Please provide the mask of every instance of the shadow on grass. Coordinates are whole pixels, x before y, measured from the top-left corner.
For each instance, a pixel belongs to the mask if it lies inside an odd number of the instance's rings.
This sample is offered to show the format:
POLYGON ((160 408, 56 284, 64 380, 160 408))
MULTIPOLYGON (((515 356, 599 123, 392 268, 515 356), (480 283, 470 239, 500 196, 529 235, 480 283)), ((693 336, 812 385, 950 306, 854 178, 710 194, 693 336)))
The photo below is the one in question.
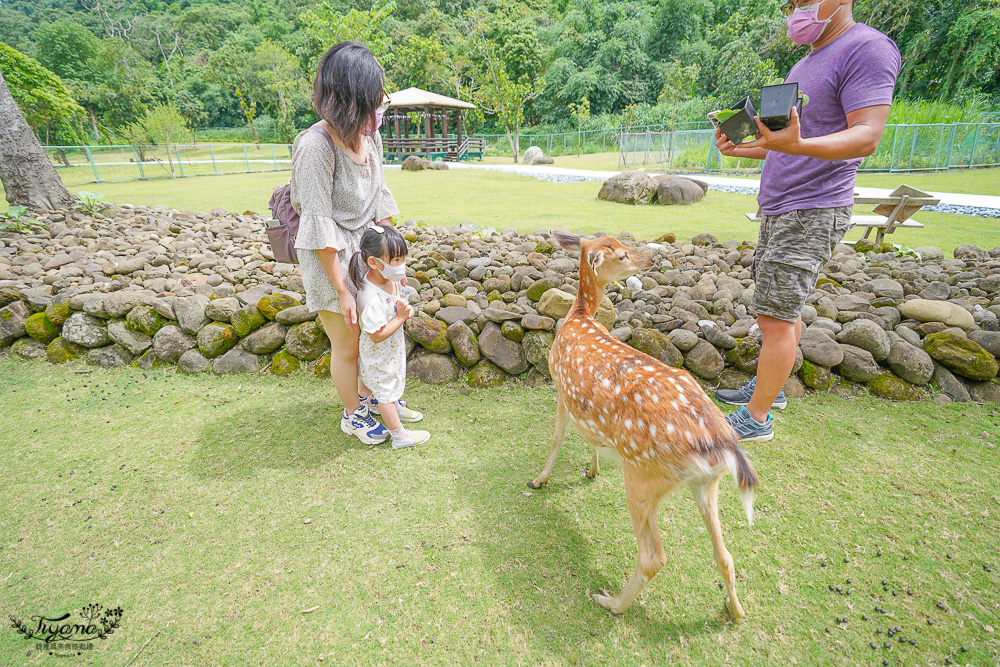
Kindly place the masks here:
MULTIPOLYGON (((504 598, 504 603, 515 612, 509 616, 520 623, 538 651, 562 655, 571 661, 619 633, 619 624, 626 623, 633 634, 655 654, 684 636, 723 632, 731 623, 720 596, 717 614, 681 622, 657 613, 655 604, 648 607, 636 601, 623 616, 612 616, 589 597, 601 587, 617 595, 633 571, 637 554, 634 541, 629 537, 625 560, 618 562, 611 544, 616 528, 610 526, 601 534, 584 533, 566 508, 566 500, 571 497, 574 503, 595 502, 601 490, 586 487, 597 482, 577 480, 572 483, 579 488, 574 491, 555 476, 544 487, 524 497, 525 482, 538 472, 529 466, 512 472, 476 489, 469 497, 481 525, 487 526, 502 521, 506 529, 487 532, 480 544, 484 562, 496 581, 496 589, 504 598), (505 497, 514 499, 506 503, 502 517, 483 512, 505 497), (615 558, 614 562, 595 563, 595 554, 601 552, 615 558), (609 576, 605 572, 610 567, 616 573, 609 576)), ((627 509, 622 503, 619 529, 630 525, 627 509)), ((560 453, 567 456, 580 456, 580 451, 560 453)))
POLYGON ((286 404, 274 409, 248 412, 229 411, 227 415, 203 429, 193 444, 192 469, 197 476, 207 478, 252 478, 269 469, 293 469, 314 470, 352 451, 369 449, 363 443, 342 433, 339 426, 340 408, 326 397, 286 404))

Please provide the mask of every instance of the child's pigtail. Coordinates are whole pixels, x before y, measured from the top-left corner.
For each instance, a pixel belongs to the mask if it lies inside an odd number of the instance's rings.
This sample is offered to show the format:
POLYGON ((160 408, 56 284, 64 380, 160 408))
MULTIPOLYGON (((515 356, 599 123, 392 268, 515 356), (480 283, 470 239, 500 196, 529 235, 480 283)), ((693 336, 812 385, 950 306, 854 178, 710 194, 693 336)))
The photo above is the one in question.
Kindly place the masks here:
POLYGON ((351 257, 349 261, 349 276, 356 289, 360 291, 365 283, 368 270, 366 259, 362 250, 357 250, 351 257))

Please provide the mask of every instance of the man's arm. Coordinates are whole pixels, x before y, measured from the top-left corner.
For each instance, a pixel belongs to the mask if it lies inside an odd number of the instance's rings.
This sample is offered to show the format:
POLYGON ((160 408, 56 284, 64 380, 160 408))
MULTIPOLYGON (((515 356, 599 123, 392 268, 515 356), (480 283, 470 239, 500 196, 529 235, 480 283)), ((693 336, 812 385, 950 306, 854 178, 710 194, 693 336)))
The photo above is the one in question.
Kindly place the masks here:
POLYGON ((801 138, 799 120, 796 110, 792 109, 789 127, 776 132, 769 131, 756 116, 755 118, 761 137, 751 142, 745 143, 739 148, 746 150, 757 148, 776 151, 792 155, 801 155, 829 161, 842 160, 869 156, 877 150, 890 109, 890 105, 876 105, 855 110, 846 114, 848 128, 823 137, 801 138))

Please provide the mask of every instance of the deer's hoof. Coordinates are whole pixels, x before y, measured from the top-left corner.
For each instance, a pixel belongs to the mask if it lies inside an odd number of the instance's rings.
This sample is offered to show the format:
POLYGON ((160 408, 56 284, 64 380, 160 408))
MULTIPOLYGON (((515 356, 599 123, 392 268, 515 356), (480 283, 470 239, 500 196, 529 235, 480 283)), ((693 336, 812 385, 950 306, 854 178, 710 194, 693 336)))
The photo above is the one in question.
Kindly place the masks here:
POLYGON ((603 608, 606 609, 614 615, 619 615, 623 610, 616 609, 614 602, 614 598, 604 589, 598 589, 598 593, 592 594, 591 596, 594 601, 603 608))
POLYGON ((541 483, 537 484, 534 480, 527 482, 527 487, 531 489, 537 489, 541 488, 543 484, 541 483))
POLYGON ((599 473, 599 471, 593 470, 589 470, 585 473, 585 477, 588 479, 593 479, 597 477, 599 473))
POLYGON ((734 620, 739 620, 745 617, 745 613, 739 601, 731 599, 727 594, 725 604, 731 616, 734 620))

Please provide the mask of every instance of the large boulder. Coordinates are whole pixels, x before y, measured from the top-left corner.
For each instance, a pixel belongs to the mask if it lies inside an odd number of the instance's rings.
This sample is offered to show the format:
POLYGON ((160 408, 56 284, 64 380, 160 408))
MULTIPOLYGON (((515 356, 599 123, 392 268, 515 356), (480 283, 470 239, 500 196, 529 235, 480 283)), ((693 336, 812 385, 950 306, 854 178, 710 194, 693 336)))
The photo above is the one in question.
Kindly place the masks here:
POLYGON ((881 373, 871 380, 868 385, 872 394, 878 397, 898 401, 917 401, 923 399, 926 395, 925 391, 920 387, 913 385, 890 373, 881 373))
POLYGON ((211 300, 206 309, 206 316, 210 319, 216 322, 230 323, 233 315, 244 307, 236 297, 226 297, 217 299, 211 300))
POLYGON ((473 366, 480 361, 481 356, 477 337, 470 327, 461 320, 448 326, 446 330, 446 336, 454 351, 456 358, 461 366, 468 368, 473 366))
POLYGON ((45 357, 47 348, 46 345, 30 337, 23 337, 15 342, 11 347, 11 353, 24 359, 29 360, 45 357))
POLYGON ((800 341, 800 346, 804 359, 823 366, 830 367, 838 366, 844 360, 844 353, 843 346, 821 331, 816 329, 810 329, 803 334, 800 341))
POLYGON ((418 315, 407 320, 404 325, 405 333, 414 341, 432 352, 440 354, 446 354, 451 351, 451 345, 447 337, 447 325, 442 321, 432 318, 418 315))
POLYGON ((4 347, 8 346, 18 339, 26 334, 26 323, 31 314, 30 311, 23 301, 18 300, 11 303, 0 310, 0 347, 4 347))
POLYGON ((651 329, 640 328, 634 331, 630 341, 631 346, 672 367, 680 367, 684 365, 684 357, 681 351, 672 343, 670 338, 661 332, 651 329))
POLYGON ((241 338, 245 338, 255 331, 264 326, 268 321, 260 311, 255 304, 250 304, 232 314, 230 320, 234 329, 241 338))
POLYGON ((127 313, 125 320, 126 327, 135 332, 144 334, 148 336, 152 336, 167 323, 167 319, 165 318, 150 305, 139 304, 127 313))
POLYGON ((566 316, 576 297, 560 289, 548 289, 542 295, 536 308, 539 314, 557 320, 566 316))
POLYGON ((87 353, 87 348, 65 340, 60 337, 52 341, 46 348, 46 357, 48 362, 54 364, 64 363, 87 353))
POLYGON ((212 372, 217 375, 230 374, 244 374, 255 373, 260 369, 261 363, 261 359, 256 355, 239 348, 234 348, 214 360, 212 367, 212 372))
POLYGON ((889 357, 890 347, 890 341, 887 333, 876 323, 867 319, 856 319, 845 324, 837 337, 838 342, 860 348, 869 351, 876 361, 881 361, 889 357))
POLYGON ((211 321, 206 314, 206 310, 209 303, 208 297, 198 294, 176 299, 173 304, 174 313, 179 327, 188 334, 195 335, 211 321))
POLYGON ((318 358, 329 348, 330 343, 324 331, 313 321, 308 321, 291 326, 286 335, 286 351, 293 356, 302 361, 310 361, 318 358))
POLYGON ((287 330, 285 326, 275 322, 263 328, 256 331, 249 336, 243 339, 241 344, 244 350, 255 355, 267 354, 273 352, 282 346, 284 343, 287 330))
POLYGON ((407 363, 406 373, 408 378, 415 378, 429 384, 442 384, 457 380, 460 374, 459 367, 452 356, 444 354, 425 354, 407 363))
POLYGON ((236 332, 231 326, 214 321, 208 324, 199 331, 197 337, 198 348, 203 356, 207 359, 212 359, 225 353, 240 341, 236 332))
POLYGON ((867 383, 883 370, 869 351, 850 345, 840 344, 843 357, 839 365, 833 370, 846 379, 857 383, 867 383))
POLYGON ((924 338, 924 350, 934 359, 956 374, 971 380, 980 381, 990 380, 997 376, 998 370, 998 362, 989 352, 980 345, 971 340, 952 331, 946 331, 930 334, 924 338))
POLYGON ((188 350, 197 347, 197 342, 194 337, 184 332, 178 325, 168 325, 161 328, 153 337, 152 350, 158 359, 171 363, 176 363, 182 354, 188 350))
POLYGON ((479 337, 480 350, 484 356, 508 373, 516 375, 528 370, 528 363, 521 345, 503 336, 499 325, 493 322, 488 322, 479 337))
POLYGON ((199 374, 210 370, 212 366, 212 361, 208 358, 197 348, 193 348, 183 353, 178 360, 178 371, 187 374, 199 374))
POLYGON ((108 334, 111 340, 125 348, 133 355, 140 355, 152 347, 152 337, 142 333, 132 331, 128 329, 124 320, 118 319, 108 323, 108 334))
POLYGON ((892 342, 890 353, 886 361, 893 372, 904 380, 914 385, 926 385, 932 378, 934 371, 934 364, 929 354, 923 350, 901 339, 892 342))
POLYGON ((258 301, 257 306, 258 310, 269 320, 274 320, 279 312, 286 309, 303 305, 298 299, 283 293, 277 293, 265 296, 258 301))
POLYGON ((969 339, 977 343, 989 352, 995 357, 1000 358, 1000 332, 990 331, 973 331, 968 334, 969 339))
POLYGON ((125 348, 118 344, 92 349, 87 354, 87 364, 94 365, 104 368, 114 368, 127 366, 133 361, 134 355, 125 348))
POLYGON ((706 190, 694 180, 678 176, 670 176, 666 177, 657 177, 658 184, 655 202, 662 205, 688 205, 697 203, 704 197, 706 190))
POLYGON ((404 160, 401 166, 402 170, 415 171, 424 170, 429 168, 430 162, 418 156, 411 155, 404 160))
POLYGON ((147 304, 151 303, 155 295, 152 291, 146 290, 130 290, 124 289, 108 294, 104 301, 104 309, 110 318, 123 318, 135 307, 141 304, 147 304))
POLYGON ((523 163, 528 165, 533 164, 535 159, 543 156, 543 152, 540 147, 536 146, 531 146, 527 149, 526 149, 523 155, 523 163))
POLYGON ((713 380, 720 376, 724 368, 724 359, 719 351, 710 343, 706 340, 700 340, 685 356, 684 366, 695 375, 707 380, 713 380))
POLYGON ((506 372, 495 364, 488 360, 484 359, 474 366, 469 372, 467 376, 467 380, 470 386, 476 388, 485 388, 500 386, 508 376, 506 372))
POLYGON ((44 345, 48 345, 49 343, 60 335, 60 327, 52 322, 44 311, 35 313, 28 317, 25 323, 25 329, 27 334, 44 345))
POLYGON ((551 378, 549 367, 549 356, 554 340, 554 335, 548 331, 531 330, 525 333, 521 343, 525 356, 526 360, 547 378, 551 378))
POLYGON ((104 347, 111 342, 105 321, 98 317, 82 312, 76 312, 67 319, 63 326, 61 335, 63 339, 87 348, 93 348, 104 347))
POLYGON ((972 314, 957 304, 945 301, 937 301, 925 299, 913 299, 899 304, 898 308, 903 316, 921 322, 942 322, 950 326, 956 326, 967 330, 974 327, 975 322, 972 314))
POLYGON ((598 195, 600 199, 618 203, 646 205, 651 203, 656 195, 659 184, 644 169, 619 173, 605 181, 598 195))

